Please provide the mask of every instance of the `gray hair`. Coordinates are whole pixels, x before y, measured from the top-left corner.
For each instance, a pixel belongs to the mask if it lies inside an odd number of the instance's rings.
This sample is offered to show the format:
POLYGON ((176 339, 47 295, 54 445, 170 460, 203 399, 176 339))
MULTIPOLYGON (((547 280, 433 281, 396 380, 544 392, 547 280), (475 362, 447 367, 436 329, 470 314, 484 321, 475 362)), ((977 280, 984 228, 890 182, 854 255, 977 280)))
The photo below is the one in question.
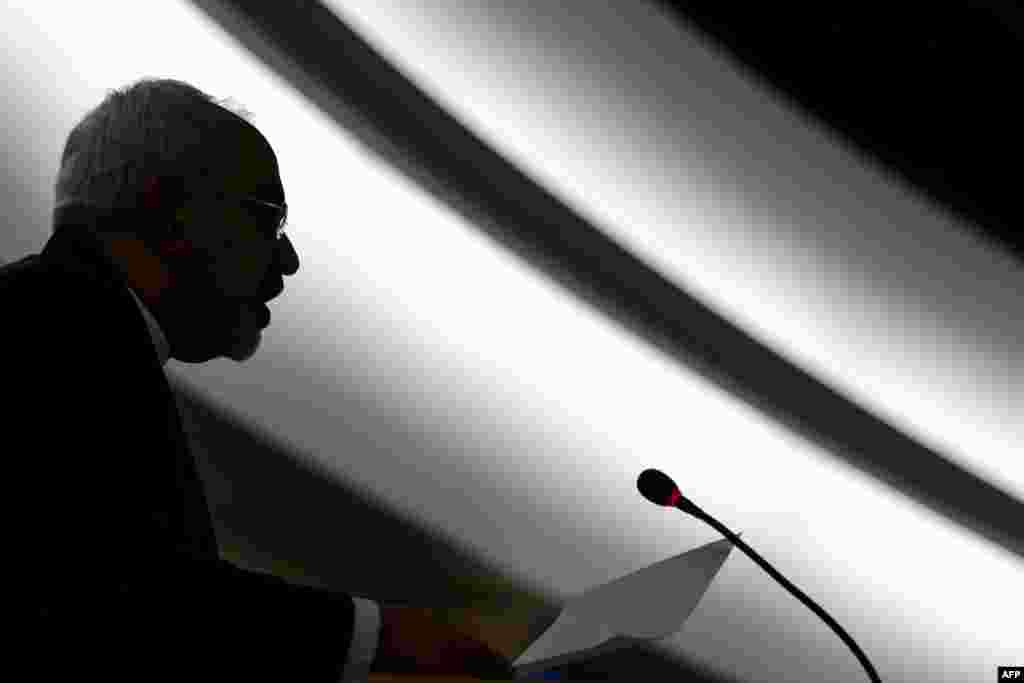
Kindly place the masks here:
POLYGON ((228 99, 217 100, 188 83, 171 79, 144 78, 125 87, 108 91, 102 102, 86 114, 70 133, 64 146, 55 186, 55 200, 58 207, 69 202, 80 201, 106 208, 141 207, 148 177, 170 178, 179 183, 178 189, 185 192, 209 188, 223 164, 225 144, 238 139, 240 126, 255 129, 247 120, 252 114, 228 99))

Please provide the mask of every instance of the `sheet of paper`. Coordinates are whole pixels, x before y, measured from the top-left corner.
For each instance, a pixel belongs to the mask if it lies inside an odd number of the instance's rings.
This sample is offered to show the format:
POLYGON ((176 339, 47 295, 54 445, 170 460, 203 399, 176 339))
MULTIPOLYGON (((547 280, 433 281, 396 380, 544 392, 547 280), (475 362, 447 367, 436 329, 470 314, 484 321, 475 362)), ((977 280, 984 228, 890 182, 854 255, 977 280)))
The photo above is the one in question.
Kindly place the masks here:
POLYGON ((732 543, 726 539, 721 539, 659 562, 604 584, 592 588, 568 600, 556 619, 513 663, 517 677, 523 677, 573 662, 590 658, 644 641, 663 638, 679 630, 699 602, 732 549, 732 543))

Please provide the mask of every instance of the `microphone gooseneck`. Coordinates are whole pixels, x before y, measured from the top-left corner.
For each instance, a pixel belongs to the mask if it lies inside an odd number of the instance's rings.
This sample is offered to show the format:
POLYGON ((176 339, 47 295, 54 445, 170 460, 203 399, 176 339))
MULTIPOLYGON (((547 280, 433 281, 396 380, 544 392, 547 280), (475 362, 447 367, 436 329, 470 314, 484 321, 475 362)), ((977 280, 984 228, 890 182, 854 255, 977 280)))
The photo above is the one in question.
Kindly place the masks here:
POLYGON ((853 652, 874 683, 881 683, 881 679, 865 654, 848 633, 821 607, 784 577, 734 533, 682 495, 679 488, 669 476, 657 469, 646 469, 638 476, 637 487, 641 494, 650 501, 660 506, 675 507, 693 515, 712 526, 749 557, 825 622, 843 641, 853 652))

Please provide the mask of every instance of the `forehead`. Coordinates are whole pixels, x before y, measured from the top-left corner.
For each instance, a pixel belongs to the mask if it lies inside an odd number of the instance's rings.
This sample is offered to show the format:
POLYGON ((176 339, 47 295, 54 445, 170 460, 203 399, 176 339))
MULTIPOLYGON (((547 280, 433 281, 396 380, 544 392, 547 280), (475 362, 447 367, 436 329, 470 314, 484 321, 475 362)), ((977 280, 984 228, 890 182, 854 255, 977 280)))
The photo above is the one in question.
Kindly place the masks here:
POLYGON ((223 168, 220 180, 224 189, 232 193, 251 195, 269 201, 281 203, 285 198, 275 155, 269 144, 261 134, 246 123, 232 139, 225 141, 220 157, 219 163, 223 168))

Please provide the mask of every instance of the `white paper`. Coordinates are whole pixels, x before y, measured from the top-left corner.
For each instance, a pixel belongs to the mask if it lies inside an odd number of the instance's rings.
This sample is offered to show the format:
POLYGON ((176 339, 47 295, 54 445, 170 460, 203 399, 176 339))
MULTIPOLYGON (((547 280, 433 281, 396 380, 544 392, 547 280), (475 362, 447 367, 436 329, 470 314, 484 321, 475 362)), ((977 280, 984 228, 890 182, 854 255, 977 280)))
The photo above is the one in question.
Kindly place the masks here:
POLYGON ((733 546, 729 539, 721 539, 670 558, 593 588, 567 601, 557 618, 512 664, 518 678, 633 645, 643 641, 660 639, 678 631, 692 612, 728 556, 733 546))

